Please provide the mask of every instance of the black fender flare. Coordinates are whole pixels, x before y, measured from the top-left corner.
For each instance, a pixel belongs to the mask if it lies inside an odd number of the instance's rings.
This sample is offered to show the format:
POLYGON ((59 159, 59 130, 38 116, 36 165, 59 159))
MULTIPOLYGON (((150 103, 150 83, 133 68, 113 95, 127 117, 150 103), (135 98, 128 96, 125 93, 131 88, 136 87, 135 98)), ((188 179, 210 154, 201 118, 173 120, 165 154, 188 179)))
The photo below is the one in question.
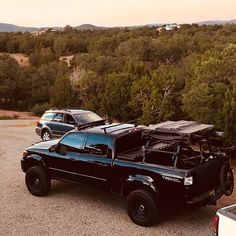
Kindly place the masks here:
POLYGON ((30 155, 24 159, 22 161, 22 169, 25 173, 30 167, 35 166, 41 166, 45 168, 46 169, 47 169, 46 165, 41 156, 35 154, 31 154, 33 155, 30 155))
POLYGON ((152 177, 145 175, 138 174, 136 175, 130 175, 125 181, 122 187, 121 191, 121 195, 125 197, 132 191, 139 188, 143 188, 141 187, 148 189, 156 195, 160 194, 159 193, 157 188, 154 184, 154 181, 152 177))

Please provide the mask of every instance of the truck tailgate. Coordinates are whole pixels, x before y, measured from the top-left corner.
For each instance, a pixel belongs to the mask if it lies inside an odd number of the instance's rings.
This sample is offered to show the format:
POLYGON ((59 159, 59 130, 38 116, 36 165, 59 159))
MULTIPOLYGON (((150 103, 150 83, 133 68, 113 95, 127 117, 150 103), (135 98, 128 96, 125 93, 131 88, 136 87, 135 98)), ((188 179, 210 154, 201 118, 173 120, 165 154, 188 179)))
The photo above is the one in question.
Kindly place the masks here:
POLYGON ((212 189, 219 185, 219 175, 222 164, 222 160, 218 158, 213 158, 215 159, 211 159, 202 165, 199 166, 194 168, 193 170, 194 180, 194 194, 199 194, 212 189))

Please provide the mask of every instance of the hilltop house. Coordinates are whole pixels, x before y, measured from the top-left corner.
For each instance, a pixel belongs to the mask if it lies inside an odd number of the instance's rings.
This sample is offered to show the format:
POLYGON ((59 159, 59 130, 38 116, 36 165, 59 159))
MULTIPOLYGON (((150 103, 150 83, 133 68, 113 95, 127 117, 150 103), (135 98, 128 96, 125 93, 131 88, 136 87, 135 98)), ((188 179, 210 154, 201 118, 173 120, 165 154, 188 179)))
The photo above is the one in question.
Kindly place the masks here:
POLYGON ((167 24, 157 28, 156 30, 159 32, 160 32, 165 29, 165 30, 170 31, 175 30, 173 29, 178 29, 182 26, 180 25, 175 23, 173 24, 167 24))

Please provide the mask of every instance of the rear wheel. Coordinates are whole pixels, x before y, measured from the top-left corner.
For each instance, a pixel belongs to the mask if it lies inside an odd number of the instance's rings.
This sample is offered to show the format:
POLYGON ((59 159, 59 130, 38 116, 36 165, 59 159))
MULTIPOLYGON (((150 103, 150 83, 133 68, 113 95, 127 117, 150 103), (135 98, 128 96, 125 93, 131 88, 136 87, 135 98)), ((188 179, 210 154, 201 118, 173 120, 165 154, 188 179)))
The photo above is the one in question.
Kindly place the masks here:
POLYGON ((27 170, 25 178, 26 185, 28 189, 33 195, 38 196, 42 196, 47 195, 50 190, 51 185, 51 181, 46 171, 43 167, 37 166, 33 166, 35 167, 31 167, 27 170))
POLYGON ((51 135, 49 131, 48 130, 44 130, 42 133, 42 136, 41 137, 43 141, 49 141, 51 139, 51 135))
POLYGON ((233 172, 230 166, 228 165, 223 165, 220 172, 220 182, 221 188, 223 192, 226 196, 230 196, 232 194, 234 187, 234 177, 233 172))
POLYGON ((135 224, 143 226, 149 226, 153 224, 157 218, 158 214, 158 211, 157 202, 152 193, 146 190, 140 189, 132 192, 128 195, 126 205, 127 203, 127 212, 130 218, 135 224))

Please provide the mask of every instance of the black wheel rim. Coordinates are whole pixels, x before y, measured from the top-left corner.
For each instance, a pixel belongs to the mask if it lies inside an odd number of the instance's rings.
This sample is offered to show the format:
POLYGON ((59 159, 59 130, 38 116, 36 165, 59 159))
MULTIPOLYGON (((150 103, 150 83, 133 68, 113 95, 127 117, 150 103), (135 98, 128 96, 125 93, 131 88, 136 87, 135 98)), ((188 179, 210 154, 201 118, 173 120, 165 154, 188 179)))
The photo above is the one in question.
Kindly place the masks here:
POLYGON ((31 174, 29 178, 29 185, 32 192, 38 192, 41 188, 41 184, 39 176, 35 174, 31 174))
POLYGON ((228 170, 227 171, 224 176, 225 182, 225 187, 226 191, 231 191, 233 183, 233 175, 232 171, 228 170))
POLYGON ((145 202, 139 199, 135 199, 133 202, 132 206, 131 206, 132 208, 131 213, 132 217, 138 221, 144 221, 148 218, 149 214, 149 210, 147 204, 145 204, 145 202))

